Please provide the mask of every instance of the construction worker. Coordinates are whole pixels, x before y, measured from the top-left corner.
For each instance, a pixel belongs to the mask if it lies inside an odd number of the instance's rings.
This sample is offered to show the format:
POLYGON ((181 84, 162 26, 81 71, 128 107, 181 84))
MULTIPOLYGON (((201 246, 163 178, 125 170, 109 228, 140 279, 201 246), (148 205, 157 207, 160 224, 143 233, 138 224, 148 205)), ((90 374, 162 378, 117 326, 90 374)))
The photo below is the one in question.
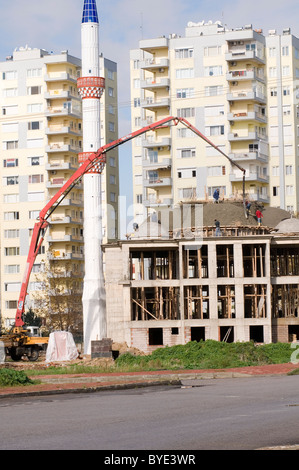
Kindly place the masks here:
POLYGON ((247 210, 247 215, 248 215, 250 214, 251 202, 247 200, 245 202, 246 212, 247 210))
POLYGON ((263 216, 263 215, 259 209, 257 209, 256 214, 258 225, 260 228, 262 220, 263 216))
POLYGON ((215 228, 216 226, 215 236, 221 236, 222 234, 220 228, 220 223, 216 218, 214 221, 215 228))
POLYGON ((212 202, 216 203, 219 203, 219 189, 215 189, 213 196, 214 201, 212 202))

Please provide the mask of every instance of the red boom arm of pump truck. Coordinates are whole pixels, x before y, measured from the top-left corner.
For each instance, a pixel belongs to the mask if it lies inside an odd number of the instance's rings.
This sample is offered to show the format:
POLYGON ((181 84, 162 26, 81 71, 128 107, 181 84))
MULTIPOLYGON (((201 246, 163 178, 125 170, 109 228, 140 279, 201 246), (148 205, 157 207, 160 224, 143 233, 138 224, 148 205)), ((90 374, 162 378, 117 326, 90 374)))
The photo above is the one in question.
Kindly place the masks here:
POLYGON ((25 306, 25 301, 28 294, 27 291, 32 268, 44 239, 45 232, 49 224, 48 219, 50 216, 76 184, 80 182, 83 176, 96 167, 100 174, 103 170, 106 163, 106 153, 111 150, 147 132, 168 126, 172 124, 176 126, 180 123, 188 128, 227 158, 233 165, 243 172, 243 182, 245 177, 245 170, 233 161, 198 130, 186 120, 183 118, 174 117, 170 116, 159 121, 153 123, 134 132, 116 140, 100 148, 95 153, 91 153, 87 159, 76 171, 51 199, 40 212, 38 219, 34 226, 27 261, 25 272, 21 287, 15 319, 15 328, 22 328, 24 324, 23 317, 25 306))

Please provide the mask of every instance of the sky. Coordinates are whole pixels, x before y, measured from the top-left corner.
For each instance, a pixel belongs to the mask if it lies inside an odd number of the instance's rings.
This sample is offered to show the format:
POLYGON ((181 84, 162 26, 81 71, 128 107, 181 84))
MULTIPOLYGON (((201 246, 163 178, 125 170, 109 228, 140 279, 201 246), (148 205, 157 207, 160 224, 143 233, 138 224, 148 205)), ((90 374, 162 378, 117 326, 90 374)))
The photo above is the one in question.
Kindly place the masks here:
MULTIPOLYGON (((241 0, 183 0, 97 0, 97 4, 100 24, 100 49, 103 56, 118 63, 119 136, 123 136, 130 132, 130 105, 129 56, 130 50, 138 48, 139 39, 149 39, 173 33, 183 36, 188 21, 198 22, 204 20, 220 21, 230 29, 252 23, 254 29, 263 29, 265 35, 271 29, 276 29, 279 34, 283 29, 290 27, 292 33, 299 38, 299 0, 252 0, 248 2, 241 0)), ((16 47, 25 46, 40 48, 57 53, 67 49, 72 56, 81 57, 81 35, 80 31, 83 6, 83 0, 0 0, 1 33, 0 48, 0 61, 4 61, 6 56, 11 55, 16 47)), ((131 179, 130 170, 131 164, 130 145, 126 144, 120 148, 120 193, 129 199, 131 195, 131 179)))

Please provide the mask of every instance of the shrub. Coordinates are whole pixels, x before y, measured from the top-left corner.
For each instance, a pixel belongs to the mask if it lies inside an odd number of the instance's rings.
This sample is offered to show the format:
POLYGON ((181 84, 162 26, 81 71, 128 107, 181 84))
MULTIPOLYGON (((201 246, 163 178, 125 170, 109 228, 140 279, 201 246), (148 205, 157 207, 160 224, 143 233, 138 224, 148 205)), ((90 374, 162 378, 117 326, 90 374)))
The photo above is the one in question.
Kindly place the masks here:
POLYGON ((22 371, 17 371, 9 369, 0 369, 0 387, 18 386, 18 385, 22 386, 31 384, 34 382, 22 371))

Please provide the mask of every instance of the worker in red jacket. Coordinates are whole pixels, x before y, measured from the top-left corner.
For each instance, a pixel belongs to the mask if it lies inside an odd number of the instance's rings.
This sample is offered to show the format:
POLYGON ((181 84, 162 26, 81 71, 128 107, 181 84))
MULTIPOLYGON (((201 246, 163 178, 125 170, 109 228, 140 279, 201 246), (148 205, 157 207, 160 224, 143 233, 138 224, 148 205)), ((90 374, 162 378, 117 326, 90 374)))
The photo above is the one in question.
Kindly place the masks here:
POLYGON ((261 220, 262 222, 263 215, 259 209, 257 209, 256 214, 257 219, 258 223, 258 226, 261 226, 261 220))

